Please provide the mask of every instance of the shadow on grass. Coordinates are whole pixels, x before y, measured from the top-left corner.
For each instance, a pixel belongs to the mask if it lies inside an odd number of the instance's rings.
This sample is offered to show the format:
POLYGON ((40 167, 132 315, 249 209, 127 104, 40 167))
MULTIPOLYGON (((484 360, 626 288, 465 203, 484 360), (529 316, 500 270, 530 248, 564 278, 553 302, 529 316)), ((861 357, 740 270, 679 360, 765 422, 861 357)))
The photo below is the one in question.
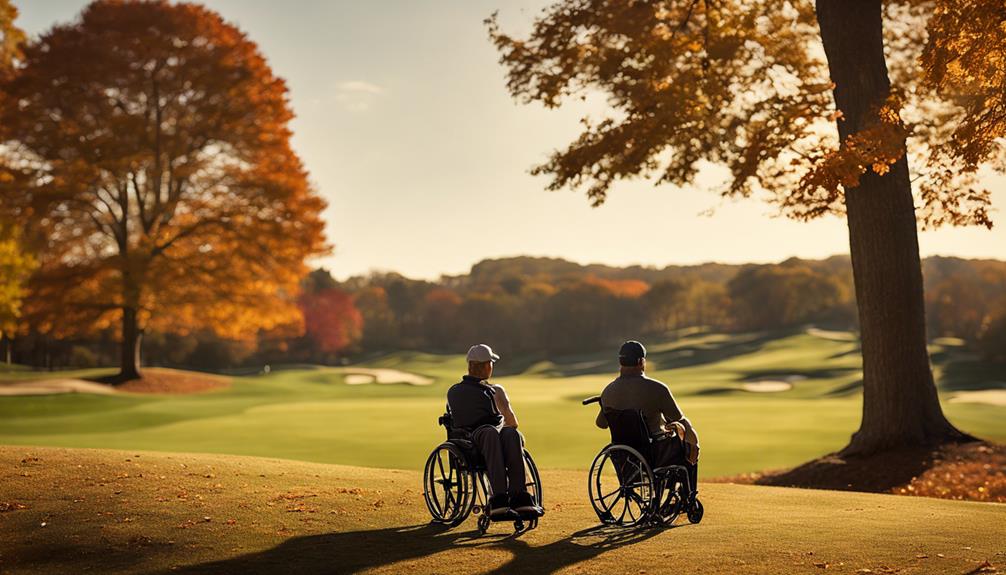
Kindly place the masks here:
MULTIPOLYGON (((647 361, 651 371, 661 371, 710 364, 757 352, 770 342, 800 333, 792 330, 783 331, 761 332, 733 335, 721 341, 701 342, 690 344, 683 342, 668 349, 648 350, 647 361)), ((588 354, 566 355, 551 358, 551 365, 540 371, 541 375, 555 377, 572 377, 585 375, 612 374, 613 378, 618 371, 617 348, 603 352, 597 352, 588 354)))
POLYGON ((858 368, 834 367, 836 368, 829 368, 807 369, 802 370, 796 369, 783 370, 773 369, 763 369, 742 371, 743 375, 736 381, 745 382, 755 382, 763 380, 774 379, 787 380, 793 378, 803 378, 797 382, 804 380, 829 379, 843 376, 862 370, 858 368))
MULTIPOLYGON (((494 547, 510 551, 513 555, 507 562, 488 572, 493 574, 512 573, 552 573, 565 567, 589 560, 611 549, 644 541, 669 528, 640 530, 597 526, 582 530, 562 539, 539 546, 531 546, 516 534, 490 533, 479 538, 477 531, 459 532, 434 524, 307 536, 294 538, 268 550, 224 560, 177 568, 164 572, 173 574, 236 573, 243 575, 286 573, 316 573, 331 574, 354 573, 362 570, 421 558, 452 549, 469 549, 494 547)), ((477 557, 471 556, 472 563, 465 571, 478 570, 477 557)), ((403 564, 402 571, 410 568, 403 564)))
POLYGON ((855 394, 860 393, 863 387, 863 379, 858 379, 830 390, 826 395, 832 397, 843 397, 855 394))
POLYGON ((998 364, 972 359, 959 359, 950 361, 944 365, 938 383, 940 389, 946 391, 968 391, 986 389, 999 389, 1006 388, 1006 364, 998 364))

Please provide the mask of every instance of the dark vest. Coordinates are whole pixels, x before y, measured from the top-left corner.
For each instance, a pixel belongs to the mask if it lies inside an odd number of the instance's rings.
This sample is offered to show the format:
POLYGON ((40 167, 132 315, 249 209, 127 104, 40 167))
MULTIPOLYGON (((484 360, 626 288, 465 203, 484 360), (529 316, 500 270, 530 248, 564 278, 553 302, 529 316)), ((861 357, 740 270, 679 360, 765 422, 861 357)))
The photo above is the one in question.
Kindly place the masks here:
POLYGON ((461 382, 454 385, 448 390, 447 397, 448 409, 452 416, 453 427, 471 431, 480 426, 485 425, 498 426, 504 421, 496 406, 494 399, 495 390, 475 377, 465 376, 461 382))

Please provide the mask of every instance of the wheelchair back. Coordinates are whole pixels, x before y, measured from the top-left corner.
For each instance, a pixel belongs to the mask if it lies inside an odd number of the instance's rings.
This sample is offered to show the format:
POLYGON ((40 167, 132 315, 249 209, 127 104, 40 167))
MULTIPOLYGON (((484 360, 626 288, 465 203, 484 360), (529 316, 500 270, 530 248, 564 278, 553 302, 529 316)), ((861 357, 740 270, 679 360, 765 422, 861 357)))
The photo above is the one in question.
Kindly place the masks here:
POLYGON ((461 449, 470 465, 472 465, 475 469, 480 470, 484 467, 484 461, 473 442, 472 434, 468 431, 464 429, 454 427, 451 413, 447 412, 438 418, 438 423, 446 429, 447 441, 455 445, 461 449))
POLYGON ((612 443, 627 445, 644 453, 649 450, 651 440, 644 414, 639 410, 621 410, 605 408, 602 412, 608 423, 612 443))

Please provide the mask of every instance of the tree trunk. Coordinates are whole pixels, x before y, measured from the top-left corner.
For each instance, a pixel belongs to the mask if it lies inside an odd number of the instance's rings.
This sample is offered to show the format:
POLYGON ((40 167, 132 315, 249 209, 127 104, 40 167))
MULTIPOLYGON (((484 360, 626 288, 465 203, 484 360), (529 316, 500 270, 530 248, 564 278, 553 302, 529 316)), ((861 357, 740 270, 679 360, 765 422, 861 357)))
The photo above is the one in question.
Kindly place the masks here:
POLYGON ((7 365, 11 365, 12 361, 12 340, 5 331, 2 336, 5 352, 4 350, 5 362, 7 365))
MULTIPOLYGON (((926 344, 923 289, 915 213, 907 160, 904 156, 883 176, 870 171, 862 176, 859 186, 845 191, 850 246, 861 331, 863 363, 863 411, 861 425, 842 454, 864 455, 886 450, 930 446, 967 437, 952 426, 943 415, 932 376, 926 344)), ((883 45, 882 0, 816 0, 817 16, 833 83, 836 103, 843 116, 837 123, 842 140, 868 125, 889 94, 890 86, 883 45)))
POLYGON ((121 349, 120 372, 117 379, 121 381, 126 381, 139 378, 140 355, 142 334, 138 325, 137 309, 132 307, 124 307, 122 319, 122 344, 121 349))

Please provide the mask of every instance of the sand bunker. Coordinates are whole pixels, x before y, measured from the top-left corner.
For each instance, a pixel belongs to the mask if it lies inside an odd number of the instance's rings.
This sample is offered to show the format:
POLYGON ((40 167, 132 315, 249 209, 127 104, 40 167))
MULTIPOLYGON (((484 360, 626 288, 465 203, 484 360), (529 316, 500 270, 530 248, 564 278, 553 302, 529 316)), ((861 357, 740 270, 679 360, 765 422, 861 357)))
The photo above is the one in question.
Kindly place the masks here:
POLYGON ((118 393, 116 389, 108 385, 77 379, 47 379, 49 380, 29 381, 6 384, 0 384, 0 396, 12 396, 45 395, 75 393, 84 393, 108 395, 118 393))
POLYGON ((832 341, 852 342, 858 339, 856 334, 852 332, 842 331, 827 330, 815 328, 809 328, 805 331, 809 335, 832 341))
POLYGON ((793 388, 792 383, 780 380, 764 380, 760 381, 743 383, 741 387, 746 391, 760 393, 768 393, 788 391, 793 388))
POLYGON ((800 381, 807 380, 806 376, 793 374, 787 376, 779 375, 746 381, 741 384, 741 388, 745 391, 760 393, 771 393, 787 391, 793 388, 795 383, 800 381))
POLYGON ((344 382, 349 385, 361 385, 374 383, 381 384, 403 384, 423 386, 433 384, 433 379, 416 374, 393 369, 346 368, 344 371, 345 375, 344 382))
POLYGON ((1002 407, 1006 407, 1006 389, 989 389, 985 390, 959 392, 949 400, 952 403, 978 403, 1002 407))

